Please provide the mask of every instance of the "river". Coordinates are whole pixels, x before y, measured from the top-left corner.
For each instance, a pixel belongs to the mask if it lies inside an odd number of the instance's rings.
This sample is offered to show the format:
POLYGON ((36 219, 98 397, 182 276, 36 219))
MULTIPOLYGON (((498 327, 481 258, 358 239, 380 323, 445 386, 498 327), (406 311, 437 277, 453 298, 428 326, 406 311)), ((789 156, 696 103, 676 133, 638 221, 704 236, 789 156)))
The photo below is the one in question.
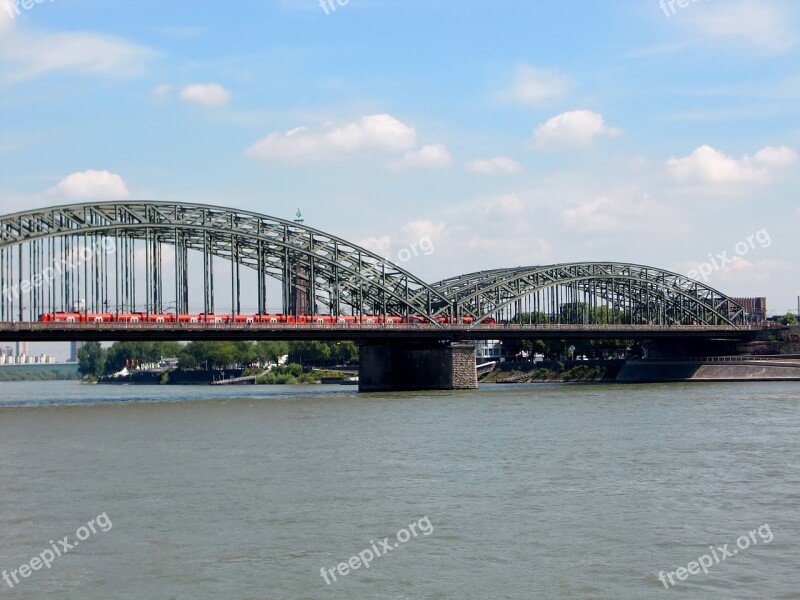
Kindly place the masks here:
POLYGON ((478 392, 420 393, 358 395, 352 388, 332 386, 220 387, 88 386, 62 382, 0 383, 0 570, 16 573, 0 583, 0 598, 256 600, 277 599, 660 599, 676 593, 682 598, 800 598, 800 383, 482 386, 478 392))

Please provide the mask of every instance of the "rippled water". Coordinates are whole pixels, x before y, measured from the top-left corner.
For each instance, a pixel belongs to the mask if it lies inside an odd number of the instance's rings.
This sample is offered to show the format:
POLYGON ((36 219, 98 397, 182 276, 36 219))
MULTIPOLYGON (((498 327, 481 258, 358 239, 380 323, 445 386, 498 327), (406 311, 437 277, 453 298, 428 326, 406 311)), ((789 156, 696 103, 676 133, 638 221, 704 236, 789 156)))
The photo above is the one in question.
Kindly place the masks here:
POLYGON ((103 512, 114 527, 91 535, 72 550, 11 588, 0 580, 0 596, 9 598, 142 599, 237 599, 376 598, 395 599, 666 598, 668 593, 687 598, 800 598, 800 526, 800 383, 686 384, 651 386, 487 386, 476 392, 358 395, 350 388, 316 386, 216 388, 82 386, 62 383, 0 384, 0 570, 14 570, 103 512), (674 571, 709 551, 709 545, 735 547, 737 538, 767 523, 774 539, 760 542, 665 591, 658 571, 674 571), (319 570, 331 568, 427 516, 434 528, 328 585, 319 570))

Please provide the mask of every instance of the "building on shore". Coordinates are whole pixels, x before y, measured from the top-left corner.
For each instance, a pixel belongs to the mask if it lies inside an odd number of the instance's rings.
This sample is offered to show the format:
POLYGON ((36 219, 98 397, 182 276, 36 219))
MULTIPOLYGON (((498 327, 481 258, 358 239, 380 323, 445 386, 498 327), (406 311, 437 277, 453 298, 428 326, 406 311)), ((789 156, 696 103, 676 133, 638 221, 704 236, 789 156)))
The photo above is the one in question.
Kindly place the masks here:
POLYGON ((748 322, 761 322, 766 320, 767 316, 767 305, 765 297, 741 297, 737 298, 732 298, 733 301, 741 305, 745 311, 745 320, 748 322))
POLYGON ((85 342, 73 341, 70 344, 70 357, 68 362, 74 363, 78 363, 78 350, 84 346, 85 342))

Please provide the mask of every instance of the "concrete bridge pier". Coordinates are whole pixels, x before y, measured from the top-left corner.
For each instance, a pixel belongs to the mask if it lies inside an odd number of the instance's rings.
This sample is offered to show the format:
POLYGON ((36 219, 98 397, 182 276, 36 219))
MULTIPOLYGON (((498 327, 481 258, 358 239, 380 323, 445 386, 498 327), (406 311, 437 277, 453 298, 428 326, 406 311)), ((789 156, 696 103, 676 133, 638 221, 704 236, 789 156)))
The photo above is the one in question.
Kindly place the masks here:
POLYGON ((364 342, 360 345, 359 392, 430 390, 454 390, 477 389, 476 353, 474 345, 469 343, 441 342, 401 342, 379 343, 364 342))

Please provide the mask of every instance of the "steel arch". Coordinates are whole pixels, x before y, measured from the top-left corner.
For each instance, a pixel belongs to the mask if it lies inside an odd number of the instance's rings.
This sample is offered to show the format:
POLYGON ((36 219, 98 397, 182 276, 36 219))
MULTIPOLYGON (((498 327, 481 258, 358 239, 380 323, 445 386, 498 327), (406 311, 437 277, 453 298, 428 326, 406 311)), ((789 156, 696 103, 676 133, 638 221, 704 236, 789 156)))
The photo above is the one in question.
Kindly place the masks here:
MULTIPOLYGON (((370 251, 337 237, 301 224, 249 211, 235 210, 219 206, 151 201, 125 201, 72 204, 20 212, 0 217, 0 250, 52 238, 71 236, 87 238, 104 236, 167 245, 204 252, 256 270, 259 275, 259 294, 263 288, 261 276, 270 276, 306 295, 312 307, 319 301, 336 314, 342 305, 359 311, 391 315, 419 315, 433 320, 432 306, 448 302, 445 298, 416 276, 370 251)), ((259 298, 259 308, 263 309, 263 301, 259 298)))
POLYGON ((613 306, 622 307, 633 312, 646 310, 649 316, 664 324, 739 324, 743 317, 743 308, 731 299, 715 289, 676 273, 647 266, 627 263, 596 262, 592 263, 569 263, 482 271, 446 279, 432 284, 433 288, 449 298, 453 312, 460 316, 469 315, 479 321, 496 314, 526 297, 558 287, 572 288, 586 297, 593 294, 613 306), (655 314, 649 314, 651 305, 655 307, 655 314))

